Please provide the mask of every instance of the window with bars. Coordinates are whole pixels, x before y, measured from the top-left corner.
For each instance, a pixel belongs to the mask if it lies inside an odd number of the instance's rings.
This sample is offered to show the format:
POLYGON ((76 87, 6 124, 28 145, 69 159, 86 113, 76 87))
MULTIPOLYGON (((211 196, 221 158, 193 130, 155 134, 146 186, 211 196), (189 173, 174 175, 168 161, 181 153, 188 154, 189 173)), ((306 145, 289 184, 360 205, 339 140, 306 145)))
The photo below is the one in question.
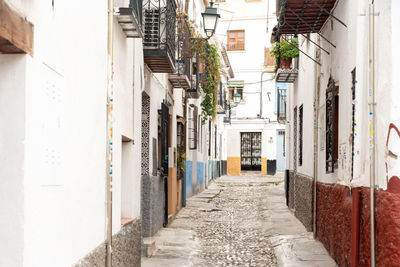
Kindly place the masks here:
POLYGON ((243 30, 232 30, 227 32, 227 50, 230 51, 238 51, 245 50, 245 31, 243 30))
POLYGON ((194 106, 189 106, 188 119, 187 121, 188 125, 188 134, 189 148, 191 149, 195 149, 197 148, 198 138, 198 132, 197 134, 198 129, 198 125, 197 121, 198 115, 198 110, 197 106, 196 106, 192 105, 194 106))
POLYGON ((302 165, 303 153, 303 106, 302 104, 299 108, 299 136, 299 163, 300 167, 302 165))
POLYGON ((332 78, 330 78, 326 92, 326 154, 326 173, 333 173, 335 168, 337 164, 338 156, 338 150, 339 116, 339 87, 335 86, 335 84, 332 78))

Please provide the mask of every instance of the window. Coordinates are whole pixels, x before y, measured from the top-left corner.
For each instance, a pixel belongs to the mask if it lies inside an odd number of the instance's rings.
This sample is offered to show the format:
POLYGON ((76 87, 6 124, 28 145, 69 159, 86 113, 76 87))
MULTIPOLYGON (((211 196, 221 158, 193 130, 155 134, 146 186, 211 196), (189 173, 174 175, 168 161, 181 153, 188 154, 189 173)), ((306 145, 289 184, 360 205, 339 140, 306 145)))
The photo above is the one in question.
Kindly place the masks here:
POLYGON ((190 107, 189 105, 188 120, 188 133, 189 148, 192 149, 196 149, 198 140, 197 139, 197 131, 198 127, 197 118, 198 117, 197 112, 198 114, 197 106, 191 105, 190 107))
POLYGON ((227 32, 227 50, 230 51, 238 51, 245 50, 245 31, 243 30, 233 30, 227 32))
POLYGON ((333 173, 335 168, 337 164, 338 156, 338 147, 339 109, 339 87, 335 86, 334 80, 330 78, 326 92, 326 173, 333 173))
POLYGON ((303 106, 302 104, 299 108, 299 163, 300 167, 302 165, 303 147, 303 106))
POLYGON ((264 48, 264 66, 267 67, 271 67, 275 66, 275 62, 274 58, 270 55, 270 49, 268 48, 264 48))
POLYGON ((280 121, 285 120, 286 118, 286 92, 287 94, 286 84, 278 84, 277 82, 276 87, 276 101, 275 112, 277 115, 277 120, 280 121))

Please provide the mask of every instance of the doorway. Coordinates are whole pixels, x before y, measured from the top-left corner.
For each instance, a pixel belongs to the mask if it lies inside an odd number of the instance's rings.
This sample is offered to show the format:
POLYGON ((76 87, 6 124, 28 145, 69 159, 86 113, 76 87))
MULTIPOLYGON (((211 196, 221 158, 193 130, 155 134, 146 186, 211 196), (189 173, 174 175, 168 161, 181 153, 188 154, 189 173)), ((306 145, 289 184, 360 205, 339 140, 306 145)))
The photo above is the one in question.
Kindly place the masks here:
POLYGON ((246 132, 241 134, 241 170, 254 171, 261 171, 261 144, 262 146, 261 132, 246 132))
POLYGON ((286 167, 285 148, 285 130, 277 130, 277 150, 276 154, 277 162, 277 170, 280 171, 284 171, 286 167))

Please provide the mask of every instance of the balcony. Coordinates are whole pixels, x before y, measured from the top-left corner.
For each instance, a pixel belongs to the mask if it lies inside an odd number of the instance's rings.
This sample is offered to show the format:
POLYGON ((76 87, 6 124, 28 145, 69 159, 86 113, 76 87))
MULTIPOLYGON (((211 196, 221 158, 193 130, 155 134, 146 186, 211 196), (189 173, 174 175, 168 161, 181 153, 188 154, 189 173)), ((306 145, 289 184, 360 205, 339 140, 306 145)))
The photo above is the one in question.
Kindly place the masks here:
POLYGON ((115 0, 114 4, 117 11, 117 20, 125 34, 127 38, 143 38, 142 25, 142 0, 115 0))
POLYGON ((288 69, 278 68, 276 74, 276 82, 283 83, 294 83, 298 76, 298 69, 294 69, 292 68, 288 69))
POLYGON ((186 91, 189 98, 199 98, 201 93, 201 84, 206 81, 205 64, 203 64, 200 60, 199 56, 197 54, 193 56, 192 61, 192 69, 190 83, 191 81, 191 87, 188 89, 186 91))
POLYGON ((217 110, 217 114, 226 114, 226 108, 227 103, 226 94, 225 88, 223 86, 221 81, 219 85, 218 93, 217 110))
POLYGON ((276 3, 278 18, 279 23, 278 24, 278 35, 287 34, 297 34, 318 33, 327 20, 331 15, 330 13, 336 2, 336 0, 277 0, 276 3))
POLYGON ((144 50, 144 61, 153 73, 175 73, 175 57, 176 49, 175 40, 176 36, 175 32, 176 28, 176 5, 174 0, 144 0, 143 4, 144 22, 143 20, 144 32, 143 46, 144 50))
POLYGON ((172 84, 173 88, 178 88, 189 89, 191 86, 191 82, 189 78, 191 73, 191 59, 190 42, 191 34, 187 24, 184 20, 178 20, 177 22, 178 42, 176 56, 178 58, 176 61, 176 70, 174 74, 169 74, 168 77, 169 82, 172 84))
POLYGON ((276 71, 276 75, 275 78, 276 82, 283 83, 294 83, 298 76, 298 58, 294 58, 290 66, 290 68, 282 67, 281 66, 281 65, 278 61, 278 67, 276 71))

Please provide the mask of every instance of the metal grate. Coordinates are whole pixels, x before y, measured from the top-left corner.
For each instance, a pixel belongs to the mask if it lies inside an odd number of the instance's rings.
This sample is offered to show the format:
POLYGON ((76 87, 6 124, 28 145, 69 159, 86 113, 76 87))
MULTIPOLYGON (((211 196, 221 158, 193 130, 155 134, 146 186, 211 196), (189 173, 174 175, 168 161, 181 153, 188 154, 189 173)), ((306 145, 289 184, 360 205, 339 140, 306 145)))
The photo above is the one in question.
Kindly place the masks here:
POLYGON ((302 104, 299 108, 299 165, 301 166, 303 162, 302 160, 303 158, 303 106, 302 104))
POLYGON ((241 134, 241 170, 261 170, 261 147, 262 145, 261 132, 246 132, 241 134))
POLYGON ((196 149, 197 147, 198 140, 197 136, 198 125, 197 121, 198 113, 197 106, 189 106, 189 110, 188 115, 189 115, 187 119, 188 127, 188 134, 189 148, 192 149, 196 149))
POLYGON ((337 138, 337 125, 336 127, 337 122, 336 113, 337 111, 335 110, 337 103, 335 103, 337 99, 336 97, 337 93, 333 79, 330 78, 326 92, 326 173, 333 173, 334 171, 336 161, 337 157, 336 153, 337 145, 338 145, 336 140, 337 138))

